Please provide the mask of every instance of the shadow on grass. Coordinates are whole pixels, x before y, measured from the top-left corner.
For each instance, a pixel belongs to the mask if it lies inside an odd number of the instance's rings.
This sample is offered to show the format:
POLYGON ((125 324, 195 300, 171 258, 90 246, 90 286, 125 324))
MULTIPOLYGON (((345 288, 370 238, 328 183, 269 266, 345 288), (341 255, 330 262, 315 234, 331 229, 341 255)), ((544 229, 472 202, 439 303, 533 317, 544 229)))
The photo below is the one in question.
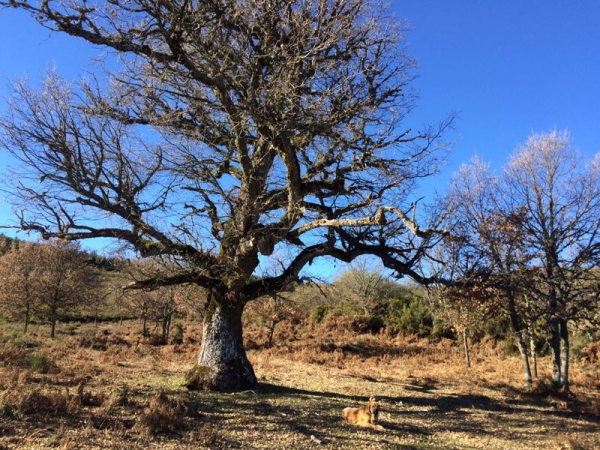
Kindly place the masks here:
MULTIPOLYGON (((564 431, 565 419, 578 421, 569 425, 570 430, 588 433, 596 433, 600 431, 598 417, 583 414, 576 408, 562 411, 553 409, 547 401, 534 396, 528 396, 518 391, 520 395, 516 398, 497 400, 486 395, 464 394, 439 394, 423 396, 404 396, 400 397, 378 396, 383 405, 381 409, 396 420, 382 423, 388 431, 402 434, 423 435, 431 435, 437 431, 450 430, 478 435, 498 434, 497 427, 491 426, 494 422, 502 422, 514 431, 505 433, 512 440, 526 440, 532 429, 542 429, 554 428, 557 433, 564 431), (415 419, 428 424, 424 426, 414 426, 415 419), (407 420, 397 419, 404 416, 407 420)), ((256 392, 260 396, 288 397, 314 412, 318 414, 329 415, 329 420, 317 420, 315 425, 320 426, 340 422, 341 409, 346 406, 357 406, 368 401, 366 397, 293 388, 265 383, 261 383, 256 392), (302 402, 308 398, 316 399, 316 402, 302 402), (332 408, 336 408, 336 413, 331 412, 332 408)), ((284 409, 279 410, 285 414, 294 414, 293 410, 284 409)), ((539 432, 542 437, 545 432, 539 432)))
MULTIPOLYGON (((483 395, 461 394, 453 394, 447 395, 437 394, 433 397, 401 396, 402 397, 377 396, 377 400, 393 404, 405 404, 409 406, 430 407, 442 413, 452 411, 456 411, 462 408, 470 408, 488 411, 503 412, 512 412, 514 408, 483 395)), ((256 392, 265 395, 274 395, 297 396, 324 398, 346 402, 350 406, 354 403, 360 404, 368 401, 367 397, 327 392, 314 391, 275 385, 267 383, 260 383, 256 392)))

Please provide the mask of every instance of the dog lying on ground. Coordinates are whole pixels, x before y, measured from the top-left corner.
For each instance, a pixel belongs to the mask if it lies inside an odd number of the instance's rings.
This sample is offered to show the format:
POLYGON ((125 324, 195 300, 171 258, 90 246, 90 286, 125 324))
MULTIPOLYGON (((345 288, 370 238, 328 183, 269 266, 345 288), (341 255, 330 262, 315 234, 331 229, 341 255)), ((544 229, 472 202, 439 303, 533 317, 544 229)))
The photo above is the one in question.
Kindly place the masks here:
POLYGON ((348 407, 343 410, 342 415, 343 419, 348 423, 370 428, 381 431, 385 430, 382 426, 378 424, 379 405, 374 397, 371 397, 366 405, 360 408, 354 408, 348 407))

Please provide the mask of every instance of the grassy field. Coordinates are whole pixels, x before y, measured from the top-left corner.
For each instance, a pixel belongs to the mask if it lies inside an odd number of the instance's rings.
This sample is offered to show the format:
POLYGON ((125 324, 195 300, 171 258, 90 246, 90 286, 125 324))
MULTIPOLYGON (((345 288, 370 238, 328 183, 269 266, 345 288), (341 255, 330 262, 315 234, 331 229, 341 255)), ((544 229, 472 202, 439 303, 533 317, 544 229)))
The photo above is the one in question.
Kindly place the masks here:
MULTIPOLYGON (((473 348, 473 366, 466 370, 460 350, 447 341, 434 346, 424 341, 376 336, 307 335, 266 350, 253 343, 248 353, 261 383, 255 390, 232 394, 189 392, 182 387, 184 375, 194 362, 199 344, 187 339, 182 345, 153 346, 139 336, 138 324, 66 326, 55 340, 46 339, 47 329, 34 330, 26 337, 5 327, 0 334, 0 449, 82 448, 143 449, 225 448, 230 449, 386 448, 585 449, 600 448, 600 380, 597 365, 574 362, 572 373, 573 385, 571 394, 553 392, 542 379, 530 390, 522 389, 518 358, 504 356, 503 351, 490 343, 473 348), (345 406, 360 406, 373 394, 381 403, 380 421, 387 431, 363 429, 344 423, 340 413, 345 406)), ((550 363, 543 359, 539 364, 544 376, 550 363)), ((195 336, 194 326, 186 325, 186 336, 195 336)))

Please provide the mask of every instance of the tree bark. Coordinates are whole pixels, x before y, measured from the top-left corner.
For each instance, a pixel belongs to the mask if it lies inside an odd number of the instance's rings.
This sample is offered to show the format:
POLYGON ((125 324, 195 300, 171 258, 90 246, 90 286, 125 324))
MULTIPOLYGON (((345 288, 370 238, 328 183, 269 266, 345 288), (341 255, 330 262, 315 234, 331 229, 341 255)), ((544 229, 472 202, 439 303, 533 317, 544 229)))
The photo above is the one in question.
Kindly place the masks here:
POLYGON ((557 386, 561 386, 562 382, 561 377, 561 340, 559 328, 558 320, 554 319, 551 322, 551 332, 552 360, 552 379, 553 383, 557 386))
POLYGON ((170 312, 165 312, 163 319, 162 326, 162 339, 164 345, 168 344, 169 337, 170 333, 170 329, 173 313, 173 311, 168 311, 170 312))
POLYGON ((246 355, 243 344, 242 325, 242 315, 244 303, 240 301, 236 302, 217 299, 216 295, 212 294, 203 321, 203 331, 202 344, 197 364, 186 376, 186 386, 190 389, 202 389, 218 391, 237 391, 251 388, 255 386, 257 381, 254 371, 246 355))
POLYGON ((539 377, 538 376, 537 365, 537 355, 536 344, 534 339, 531 335, 530 340, 530 351, 532 366, 532 373, 535 378, 539 377))
POLYGON ((51 330, 50 337, 52 338, 56 337, 55 336, 56 320, 57 321, 55 317, 52 317, 51 320, 51 330))
POLYGON ((522 331, 518 331, 516 335, 517 346, 521 356, 523 365, 524 377, 526 386, 532 386, 532 380, 531 369, 529 359, 527 346, 523 337, 522 331))
POLYGON ((515 297, 513 293, 509 299, 508 305, 510 318, 512 327, 515 333, 517 347, 521 356, 523 365, 523 372, 526 386, 531 386, 532 382, 531 370, 530 365, 527 348, 524 337, 524 329, 517 310, 515 297))
POLYGON ((269 328, 268 339, 267 344, 267 348, 272 348, 273 344, 274 332, 278 321, 273 320, 269 328))
POLYGON ((568 391, 570 389, 569 376, 569 368, 570 348, 568 330, 568 324, 566 320, 562 319, 559 322, 560 333, 560 337, 562 342, 560 356, 560 364, 561 384, 564 389, 568 391))

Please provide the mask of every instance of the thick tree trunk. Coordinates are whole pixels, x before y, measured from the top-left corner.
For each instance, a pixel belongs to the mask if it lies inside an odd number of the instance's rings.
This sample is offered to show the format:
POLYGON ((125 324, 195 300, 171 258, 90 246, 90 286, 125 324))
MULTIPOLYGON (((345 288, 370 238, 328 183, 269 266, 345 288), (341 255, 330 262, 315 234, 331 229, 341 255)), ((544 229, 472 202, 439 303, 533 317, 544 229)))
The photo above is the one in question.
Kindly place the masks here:
POLYGON ((257 381, 254 371, 247 357, 243 346, 242 323, 243 302, 232 303, 224 301, 218 301, 213 294, 204 317, 202 344, 197 365, 186 376, 186 386, 190 389, 201 389, 221 391, 235 391, 247 389, 254 387, 257 381))
POLYGON ((560 336, 562 343, 561 347, 560 364, 561 383, 562 387, 566 390, 570 390, 569 375, 569 370, 570 348, 568 330, 568 325, 567 320, 561 319, 559 323, 560 331, 560 336))

